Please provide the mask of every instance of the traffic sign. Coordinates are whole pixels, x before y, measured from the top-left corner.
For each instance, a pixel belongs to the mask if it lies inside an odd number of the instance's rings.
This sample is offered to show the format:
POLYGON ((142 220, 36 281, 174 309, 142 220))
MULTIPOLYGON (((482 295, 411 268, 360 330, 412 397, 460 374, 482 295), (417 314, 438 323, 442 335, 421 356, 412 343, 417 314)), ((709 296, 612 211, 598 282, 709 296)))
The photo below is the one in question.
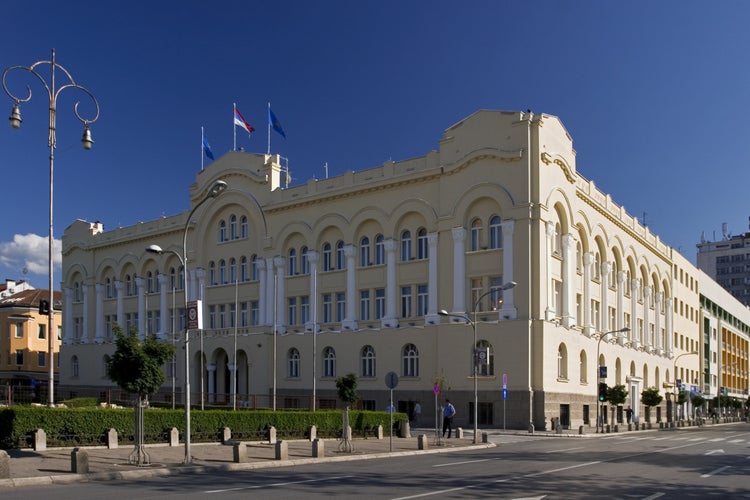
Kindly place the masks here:
POLYGON ((397 386, 399 381, 398 376, 395 372, 390 372, 385 376, 386 385, 389 389, 393 389, 397 386))
POLYGON ((436 396, 440 394, 440 387, 438 383, 434 384, 433 391, 436 396))
POLYGON ((605 366, 599 366, 599 378, 606 378, 607 376, 607 367, 605 366))
POLYGON ((508 391, 506 387, 503 387, 502 392, 502 398, 503 400, 507 400, 508 395, 508 391))

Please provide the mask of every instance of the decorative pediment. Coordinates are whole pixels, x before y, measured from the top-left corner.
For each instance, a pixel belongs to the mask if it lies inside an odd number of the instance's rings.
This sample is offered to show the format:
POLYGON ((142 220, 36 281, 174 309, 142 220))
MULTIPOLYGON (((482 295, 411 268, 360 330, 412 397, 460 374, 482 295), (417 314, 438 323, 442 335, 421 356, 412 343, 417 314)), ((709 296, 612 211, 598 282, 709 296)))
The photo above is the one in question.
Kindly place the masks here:
POLYGON ((564 173, 566 178, 571 184, 575 184, 575 176, 572 169, 565 159, 557 155, 553 158, 549 153, 543 152, 541 155, 541 160, 544 164, 548 165, 552 163, 556 164, 561 168, 564 173))

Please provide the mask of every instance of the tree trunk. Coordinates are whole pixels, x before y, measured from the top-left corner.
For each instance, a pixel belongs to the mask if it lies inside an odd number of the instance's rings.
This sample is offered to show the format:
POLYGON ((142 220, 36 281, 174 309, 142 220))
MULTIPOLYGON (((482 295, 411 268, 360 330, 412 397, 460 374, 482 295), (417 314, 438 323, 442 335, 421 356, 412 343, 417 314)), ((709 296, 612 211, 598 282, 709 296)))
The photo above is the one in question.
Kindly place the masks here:
POLYGON ((150 458, 145 449, 144 422, 145 408, 148 404, 148 398, 139 396, 138 395, 136 407, 134 409, 134 448, 129 457, 129 463, 138 466, 145 466, 150 465, 150 458))

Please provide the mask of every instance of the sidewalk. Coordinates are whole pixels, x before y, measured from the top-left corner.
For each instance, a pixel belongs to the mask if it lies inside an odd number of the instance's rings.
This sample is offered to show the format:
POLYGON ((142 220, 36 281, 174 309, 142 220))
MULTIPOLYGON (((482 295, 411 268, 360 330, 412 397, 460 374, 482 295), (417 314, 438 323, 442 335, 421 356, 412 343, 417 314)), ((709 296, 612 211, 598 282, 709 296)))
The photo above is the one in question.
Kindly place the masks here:
POLYGON ((397 456, 447 452, 473 448, 477 449, 493 447, 491 443, 474 445, 470 436, 463 439, 443 439, 438 443, 433 433, 426 433, 427 448, 423 450, 418 450, 418 437, 373 439, 353 439, 351 453, 339 449, 340 441, 335 439, 324 440, 324 457, 313 458, 312 443, 308 440, 285 441, 288 447, 287 460, 276 460, 276 446, 267 442, 247 442, 247 461, 243 463, 234 463, 234 448, 233 444, 205 443, 191 444, 192 464, 184 465, 185 449, 183 444, 177 447, 165 445, 147 445, 145 449, 149 456, 150 465, 140 467, 129 463, 129 456, 134 452, 131 445, 110 449, 103 447, 83 447, 88 456, 88 474, 72 473, 71 448, 56 448, 43 451, 23 450, 7 450, 10 460, 10 479, 0 479, 0 488, 110 480, 131 480, 140 478, 169 476, 181 474, 204 473, 219 470, 245 470, 315 463, 383 458, 397 456))

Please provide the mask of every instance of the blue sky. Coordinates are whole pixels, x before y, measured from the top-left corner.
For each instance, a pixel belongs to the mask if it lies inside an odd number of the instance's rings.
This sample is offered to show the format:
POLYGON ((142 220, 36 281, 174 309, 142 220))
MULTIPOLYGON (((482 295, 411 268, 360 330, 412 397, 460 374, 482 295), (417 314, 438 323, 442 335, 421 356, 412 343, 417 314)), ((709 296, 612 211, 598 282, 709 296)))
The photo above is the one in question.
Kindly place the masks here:
MULTIPOLYGON (((188 208, 188 187, 201 167, 200 132, 202 127, 217 157, 233 148, 232 102, 258 131, 251 137, 237 131, 237 143, 247 151, 263 153, 267 148, 266 111, 269 100, 288 137, 272 134, 272 152, 287 157, 294 183, 325 177, 326 162, 331 176, 422 155, 435 148, 444 130, 479 109, 527 110, 559 116, 573 138, 578 170, 633 215, 644 219, 653 232, 693 261, 702 231, 708 239, 719 238, 724 221, 733 235, 747 231, 750 211, 745 193, 750 182, 750 128, 745 113, 750 99, 749 2, 568 0, 469 1, 432 0, 324 1, 150 1, 112 2, 11 0, 4 2, 0 70, 49 58, 53 47, 58 62, 98 98, 102 115, 92 126, 94 149, 85 153, 80 146, 82 130, 71 109, 77 99, 86 112, 86 97, 67 90, 58 100, 58 146, 55 152, 54 232, 57 239, 74 220, 102 221, 106 230, 179 213, 188 208)), ((0 91, 0 170, 4 211, 0 223, 0 279, 26 279, 38 288, 47 288, 48 187, 47 104, 41 84, 18 74, 9 83, 18 94, 29 84, 34 95, 22 108, 23 128, 14 130, 6 123, 13 102, 0 91)))

